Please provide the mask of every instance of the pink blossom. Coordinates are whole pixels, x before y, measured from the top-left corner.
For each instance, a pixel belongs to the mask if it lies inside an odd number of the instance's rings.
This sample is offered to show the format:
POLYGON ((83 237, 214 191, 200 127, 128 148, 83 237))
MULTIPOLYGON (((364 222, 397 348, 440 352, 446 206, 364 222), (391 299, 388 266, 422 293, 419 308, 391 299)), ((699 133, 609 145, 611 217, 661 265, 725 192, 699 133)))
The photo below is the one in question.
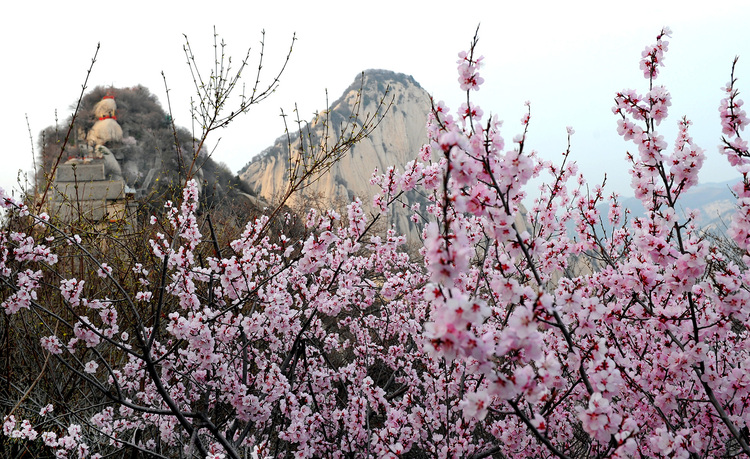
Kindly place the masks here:
POLYGON ((480 85, 484 83, 484 79, 479 75, 478 70, 481 64, 483 57, 476 58, 472 58, 465 51, 459 52, 458 68, 459 77, 458 80, 462 90, 478 90, 480 85))
POLYGON ((579 419, 581 420, 583 429, 599 441, 606 442, 609 438, 616 430, 621 420, 621 416, 617 413, 613 411, 609 401, 603 397, 599 392, 595 392, 589 399, 588 408, 579 410, 579 419))
POLYGON ((135 297, 137 301, 142 301, 146 302, 150 301, 152 296, 152 292, 148 291, 141 291, 137 292, 135 297))
POLYGON ((40 343, 43 348, 49 352, 53 354, 60 354, 62 351, 62 344, 56 336, 53 335, 51 336, 41 338, 40 343))
POLYGON ((87 362, 84 367, 84 371, 87 373, 92 374, 96 373, 97 367, 98 369, 98 365, 94 360, 87 362))
POLYGON ((85 281, 80 279, 80 281, 75 278, 70 278, 72 279, 62 280, 61 283, 60 292, 63 297, 72 307, 77 307, 80 303, 80 295, 82 294, 85 281))
POLYGON ((100 267, 97 271, 98 276, 102 278, 106 278, 112 275, 112 267, 108 266, 107 263, 102 263, 100 267))
POLYGON ((10 436, 12 431, 15 429, 16 424, 16 420, 14 416, 12 415, 8 415, 10 416, 6 416, 3 420, 3 434, 7 436, 10 436))
POLYGON ((53 432, 43 432, 42 434, 42 438, 44 442, 45 445, 49 447, 55 447, 58 445, 57 440, 57 434, 53 432))
POLYGON ((478 391, 476 392, 468 392, 464 398, 459 404, 462 408, 464 417, 468 419, 474 418, 478 420, 483 420, 486 416, 491 403, 490 397, 488 393, 484 391, 478 391))

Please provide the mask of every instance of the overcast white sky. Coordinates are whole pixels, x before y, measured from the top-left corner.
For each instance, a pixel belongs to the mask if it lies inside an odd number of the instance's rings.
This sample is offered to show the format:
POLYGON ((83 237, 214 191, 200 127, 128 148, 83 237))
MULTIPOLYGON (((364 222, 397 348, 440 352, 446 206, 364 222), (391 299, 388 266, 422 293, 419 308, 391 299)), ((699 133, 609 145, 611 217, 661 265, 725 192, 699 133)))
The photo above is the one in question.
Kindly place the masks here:
POLYGON ((661 80, 673 95, 672 117, 660 126, 671 145, 679 117, 686 115, 695 122, 693 136, 709 157, 700 180, 715 183, 735 177, 717 150, 720 134, 717 107, 735 55, 741 56, 737 71, 740 88, 750 93, 750 2, 736 0, 708 1, 483 1, 460 2, 424 1, 256 1, 100 2, 16 2, 13 13, 0 17, 0 42, 3 64, 0 68, 0 86, 6 91, 0 115, 3 142, 0 188, 14 188, 18 171, 33 168, 27 114, 35 144, 40 130, 55 123, 55 112, 61 123, 70 115, 98 42, 102 45, 88 85, 146 86, 166 105, 162 70, 166 74, 176 123, 190 127, 189 104, 192 84, 182 47, 186 33, 204 69, 212 66, 213 25, 227 42, 229 53, 239 59, 250 46, 256 59, 262 30, 266 29, 266 77, 271 78, 296 31, 298 40, 277 94, 210 140, 214 143, 222 136, 214 157, 236 171, 284 132, 279 110, 291 112, 296 102, 304 119, 325 107, 325 89, 334 101, 364 68, 382 68, 412 75, 432 95, 455 109, 463 97, 456 84, 455 56, 466 47, 481 22, 479 52, 485 56, 485 84, 474 100, 487 112, 497 113, 505 120, 504 131, 507 141, 519 132, 524 100, 532 101, 531 146, 547 158, 557 158, 565 148, 566 125, 574 126, 573 155, 591 182, 599 182, 607 171, 609 188, 630 196, 625 151, 632 148, 616 135, 616 118, 611 111, 615 92, 629 87, 645 92, 647 84, 639 68, 640 54, 665 24, 674 31, 661 80))

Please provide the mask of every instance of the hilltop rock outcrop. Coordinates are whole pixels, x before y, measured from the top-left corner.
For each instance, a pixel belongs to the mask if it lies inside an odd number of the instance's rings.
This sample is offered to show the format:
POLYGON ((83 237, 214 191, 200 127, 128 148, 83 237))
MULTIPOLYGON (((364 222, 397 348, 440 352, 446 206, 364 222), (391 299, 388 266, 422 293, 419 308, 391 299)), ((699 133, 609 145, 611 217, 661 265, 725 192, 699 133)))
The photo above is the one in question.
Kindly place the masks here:
MULTIPOLYGON (((47 180, 57 182, 58 191, 51 198, 77 209, 79 200, 113 200, 113 190, 118 189, 116 195, 125 194, 160 209, 162 201, 176 198, 181 192, 186 173, 195 158, 196 167, 192 175, 203 188, 202 200, 211 205, 221 203, 235 203, 231 198, 250 191, 242 186, 242 182, 223 165, 216 162, 207 154, 194 152, 194 140, 190 132, 184 128, 173 126, 171 119, 148 89, 142 86, 127 88, 99 87, 83 96, 76 118, 68 118, 67 123, 73 123, 73 130, 64 152, 61 150, 67 132, 52 125, 41 132, 39 142, 40 158, 37 178, 43 187, 47 180), (75 174, 65 172, 66 164, 71 168, 78 167, 75 174), (68 182, 79 194, 67 192, 68 182), (81 195, 80 190, 87 188, 91 193, 81 195), (93 191, 107 188, 104 194, 93 191), (51 175, 57 162, 56 176, 51 175), (88 165, 92 171, 82 172, 88 165)), ((94 212, 94 220, 108 213, 94 212)))

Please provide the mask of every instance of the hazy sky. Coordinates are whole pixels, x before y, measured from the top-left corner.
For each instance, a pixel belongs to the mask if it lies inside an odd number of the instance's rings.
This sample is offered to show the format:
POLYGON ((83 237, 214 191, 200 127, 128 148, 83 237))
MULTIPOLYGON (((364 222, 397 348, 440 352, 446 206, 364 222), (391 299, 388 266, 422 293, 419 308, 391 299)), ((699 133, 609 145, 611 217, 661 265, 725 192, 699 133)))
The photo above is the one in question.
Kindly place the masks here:
POLYGON ((1 135, 5 142, 0 171, 0 187, 13 188, 19 170, 32 170, 32 154, 26 115, 36 144, 39 131, 55 123, 55 113, 61 124, 70 115, 98 43, 102 43, 88 85, 147 86, 166 107, 165 86, 160 72, 165 72, 176 123, 190 127, 189 103, 194 91, 182 47, 186 33, 205 71, 213 65, 213 25, 228 44, 228 52, 238 60, 252 46, 251 67, 256 67, 261 30, 266 30, 265 78, 272 78, 296 33, 294 51, 277 93, 231 126, 210 138, 212 145, 222 138, 213 157, 236 171, 284 132, 279 111, 292 112, 296 102, 303 119, 325 108, 325 89, 334 101, 364 68, 382 68, 412 75, 437 100, 445 100, 453 110, 462 100, 455 72, 457 53, 467 47, 479 23, 479 52, 485 56, 484 85, 474 99, 487 112, 497 113, 505 122, 503 130, 508 142, 518 133, 526 99, 533 104, 529 144, 547 158, 558 158, 565 147, 567 125, 574 126, 573 157, 591 182, 599 182, 607 171, 609 188, 630 196, 625 151, 634 148, 616 136, 616 118, 611 111, 615 92, 630 87, 645 93, 648 85, 639 68, 640 54, 665 24, 674 31, 660 80, 673 94, 672 116, 660 128, 671 145, 679 118, 684 115, 694 121, 693 136, 709 158, 700 179, 705 182, 727 181, 735 175, 717 151, 720 134, 717 109, 735 54, 741 56, 737 71, 740 88, 750 94, 750 2, 742 1, 543 1, 319 1, 105 2, 17 2, 12 13, 0 17, 0 40, 3 60, 0 82, 6 96, 0 112, 1 135))

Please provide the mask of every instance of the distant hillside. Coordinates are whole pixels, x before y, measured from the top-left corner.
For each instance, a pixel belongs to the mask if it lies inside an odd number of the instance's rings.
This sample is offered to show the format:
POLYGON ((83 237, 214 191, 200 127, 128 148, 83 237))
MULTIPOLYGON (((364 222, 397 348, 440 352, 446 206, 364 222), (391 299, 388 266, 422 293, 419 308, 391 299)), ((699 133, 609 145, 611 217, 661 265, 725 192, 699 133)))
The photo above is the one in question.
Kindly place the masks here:
MULTIPOLYGON (((700 184, 690 189, 680 196, 678 207, 682 212, 679 217, 684 218, 686 210, 690 209, 699 211, 698 226, 708 230, 714 230, 720 233, 724 231, 731 221, 731 216, 735 208, 736 200, 732 193, 731 187, 740 180, 736 179, 720 183, 710 183, 700 184)), ((620 199, 621 204, 631 212, 630 219, 645 216, 645 210, 640 200, 633 197, 620 199)), ((598 207, 601 215, 606 216, 609 208, 607 204, 603 204, 598 207)))
MULTIPOLYGON (((303 195, 294 197, 296 203, 312 200, 323 206, 349 202, 355 195, 368 205, 370 197, 378 190, 368 182, 376 168, 381 172, 394 165, 403 170, 405 164, 414 159, 427 140, 426 125, 431 106, 429 94, 410 76, 383 70, 369 70, 358 76, 349 88, 330 106, 331 118, 328 126, 333 130, 332 135, 338 135, 340 125, 351 118, 358 92, 361 88, 362 105, 357 117, 362 118, 367 113, 373 113, 389 87, 388 100, 395 95, 393 105, 378 127, 366 138, 358 143, 324 176, 305 189, 303 195)), ((297 132, 289 138, 285 135, 280 137, 269 147, 251 161, 238 174, 258 195, 272 202, 285 190, 288 174, 290 139, 293 148, 300 142, 307 141, 308 133, 301 135, 297 132)), ((410 211, 396 209, 390 216, 390 224, 395 224, 398 231, 415 236, 415 229, 409 220, 410 211)), ((321 139, 324 135, 322 123, 310 122, 312 138, 321 139)), ((408 197, 411 202, 421 199, 416 195, 408 197)))

